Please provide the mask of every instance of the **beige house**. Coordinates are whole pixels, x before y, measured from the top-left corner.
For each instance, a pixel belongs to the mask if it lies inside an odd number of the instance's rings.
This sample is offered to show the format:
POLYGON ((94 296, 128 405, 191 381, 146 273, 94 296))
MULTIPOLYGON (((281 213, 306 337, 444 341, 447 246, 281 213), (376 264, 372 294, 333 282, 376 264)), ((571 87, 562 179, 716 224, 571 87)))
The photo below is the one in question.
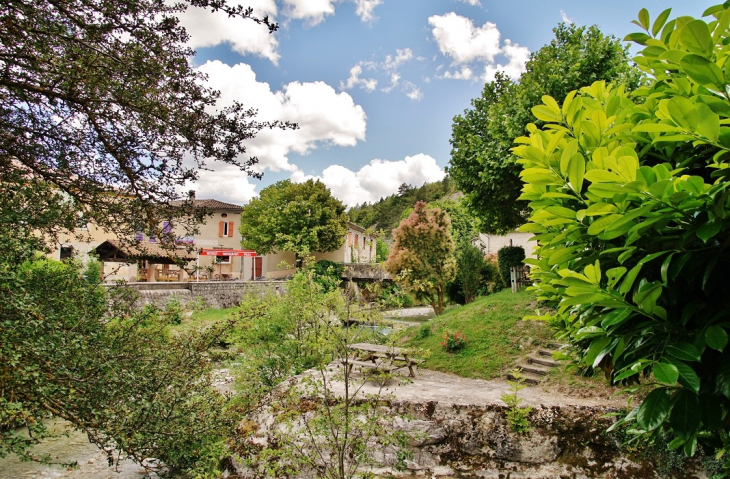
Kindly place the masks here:
POLYGON ((505 246, 523 246, 526 258, 534 258, 534 249, 537 245, 537 241, 529 241, 535 234, 515 231, 502 235, 494 235, 480 234, 478 239, 474 243, 477 247, 481 248, 485 256, 492 256, 496 259, 497 254, 500 249, 505 246))
MULTIPOLYGON (((375 238, 371 235, 367 234, 366 229, 353 223, 348 223, 348 230, 343 245, 335 251, 324 253, 317 252, 313 253, 315 260, 327 260, 339 263, 352 263, 365 264, 374 262, 376 257, 376 249, 375 238)), ((279 279, 284 278, 292 274, 296 258, 293 252, 276 252, 264 256, 261 260, 261 276, 267 279, 279 279)), ((246 262, 252 262, 253 258, 245 258, 246 262)))

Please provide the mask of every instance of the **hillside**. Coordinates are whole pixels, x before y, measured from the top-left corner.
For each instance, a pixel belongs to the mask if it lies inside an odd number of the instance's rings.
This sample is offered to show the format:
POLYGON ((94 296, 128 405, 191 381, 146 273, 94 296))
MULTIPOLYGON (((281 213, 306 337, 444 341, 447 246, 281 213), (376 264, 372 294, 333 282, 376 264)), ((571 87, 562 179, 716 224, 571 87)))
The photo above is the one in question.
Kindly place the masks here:
POLYGON ((381 199, 377 202, 372 204, 366 203, 352 207, 348 212, 351 221, 364 227, 372 227, 385 233, 386 237, 390 237, 392 229, 397 227, 400 222, 404 210, 411 208, 419 201, 431 202, 456 194, 456 188, 454 183, 448 175, 442 181, 425 184, 419 187, 414 187, 410 185, 402 185, 398 193, 381 199))

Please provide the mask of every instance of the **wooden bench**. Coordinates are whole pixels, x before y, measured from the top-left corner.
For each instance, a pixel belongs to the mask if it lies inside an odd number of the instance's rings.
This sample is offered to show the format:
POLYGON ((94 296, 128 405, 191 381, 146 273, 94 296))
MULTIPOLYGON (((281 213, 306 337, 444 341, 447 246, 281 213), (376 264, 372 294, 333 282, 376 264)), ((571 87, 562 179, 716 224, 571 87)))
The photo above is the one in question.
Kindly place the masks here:
POLYGON ((406 367, 409 368, 409 377, 417 377, 413 367, 423 362, 424 360, 409 358, 406 350, 401 348, 365 343, 356 343, 348 346, 349 349, 353 351, 361 357, 357 359, 348 359, 347 362, 363 367, 386 371, 386 367, 389 372, 406 367))

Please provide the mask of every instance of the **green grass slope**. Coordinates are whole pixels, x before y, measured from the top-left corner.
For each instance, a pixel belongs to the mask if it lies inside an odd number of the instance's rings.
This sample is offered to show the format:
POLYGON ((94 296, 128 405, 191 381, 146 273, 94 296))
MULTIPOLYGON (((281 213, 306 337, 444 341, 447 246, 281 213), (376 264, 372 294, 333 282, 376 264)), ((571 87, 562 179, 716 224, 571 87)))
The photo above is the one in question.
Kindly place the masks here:
POLYGON ((548 323, 533 321, 521 321, 524 316, 534 314, 537 304, 533 294, 525 291, 513 293, 509 290, 504 290, 495 294, 480 298, 467 305, 450 308, 442 315, 421 326, 415 326, 399 332, 398 343, 402 346, 429 350, 432 354, 421 367, 428 369, 452 373, 464 377, 491 379, 501 375, 514 366, 517 359, 524 356, 526 352, 551 341, 551 333, 548 323), (467 347, 455 353, 445 352, 442 343, 447 332, 454 333, 458 331, 465 335, 468 341, 467 347), (423 329, 430 329, 430 335, 425 334, 423 329))

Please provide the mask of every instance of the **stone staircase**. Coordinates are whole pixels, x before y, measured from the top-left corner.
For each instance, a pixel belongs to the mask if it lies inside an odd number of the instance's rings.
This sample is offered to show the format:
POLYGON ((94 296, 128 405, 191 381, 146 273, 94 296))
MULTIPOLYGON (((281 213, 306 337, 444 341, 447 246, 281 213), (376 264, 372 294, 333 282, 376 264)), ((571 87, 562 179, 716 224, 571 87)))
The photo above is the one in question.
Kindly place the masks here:
POLYGON ((525 384, 536 385, 543 382, 550 369, 559 366, 558 362, 552 359, 552 353, 565 346, 557 343, 548 343, 547 347, 538 349, 536 352, 527 357, 525 361, 516 365, 513 371, 507 373, 506 378, 509 380, 520 381, 525 384))

